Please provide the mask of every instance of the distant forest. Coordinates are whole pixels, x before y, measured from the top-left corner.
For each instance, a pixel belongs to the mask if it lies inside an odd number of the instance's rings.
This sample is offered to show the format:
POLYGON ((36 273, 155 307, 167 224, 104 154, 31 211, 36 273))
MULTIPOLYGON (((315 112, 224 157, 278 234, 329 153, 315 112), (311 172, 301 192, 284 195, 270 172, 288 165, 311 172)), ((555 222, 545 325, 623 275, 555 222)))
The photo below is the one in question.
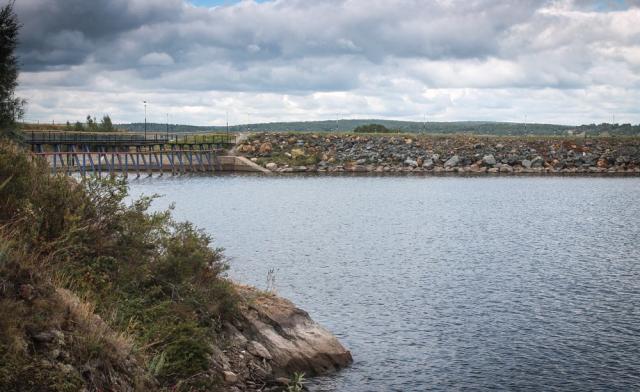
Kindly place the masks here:
MULTIPOLYGON (((629 135, 640 135, 640 125, 603 123, 573 126, 549 124, 527 123, 469 121, 459 122, 418 122, 371 119, 360 119, 358 120, 343 120, 296 122, 280 122, 236 125, 228 127, 230 132, 250 131, 255 132, 352 132, 358 127, 374 124, 378 124, 390 130, 403 133, 430 133, 441 134, 462 133, 492 135, 557 135, 580 134, 584 132, 588 135, 598 135, 602 134, 614 136, 629 135)), ((170 124, 147 123, 147 131, 168 131, 172 133, 189 132, 223 132, 227 131, 227 126, 201 126, 170 124)), ((116 124, 117 128, 132 131, 144 131, 144 123, 133 123, 129 124, 116 124)))

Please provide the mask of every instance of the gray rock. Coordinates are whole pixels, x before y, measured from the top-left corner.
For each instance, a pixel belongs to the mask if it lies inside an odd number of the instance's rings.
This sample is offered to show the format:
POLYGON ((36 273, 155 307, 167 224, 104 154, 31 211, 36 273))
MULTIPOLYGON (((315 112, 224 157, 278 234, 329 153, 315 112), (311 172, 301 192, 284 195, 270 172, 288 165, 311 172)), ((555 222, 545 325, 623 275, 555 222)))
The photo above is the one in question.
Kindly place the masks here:
POLYGON ((270 162, 266 164, 266 168, 269 170, 275 170, 279 167, 278 166, 276 163, 270 162))
POLYGON ((526 159, 524 161, 523 159, 521 163, 524 168, 529 169, 531 168, 532 164, 532 162, 530 160, 526 159))
POLYGON ((499 171, 502 172, 513 172, 513 168, 509 165, 507 164, 502 164, 500 167, 499 171))
POLYGON ((542 167, 544 163, 544 159, 542 157, 538 156, 536 156, 531 162, 531 167, 535 168, 540 167, 542 167))
POLYGON ((408 166, 417 167, 418 165, 417 161, 409 158, 407 158, 404 162, 404 164, 408 166))
POLYGON ((268 359, 272 359, 272 357, 268 350, 261 344, 260 343, 255 341, 251 341, 247 346, 247 351, 255 356, 262 358, 268 359))
POLYGON ((453 167, 457 166, 460 160, 458 156, 459 155, 454 155, 447 160, 444 165, 446 167, 453 167))
POLYGON ((490 154, 489 155, 485 155, 482 159, 482 160, 484 164, 489 166, 493 166, 497 163, 495 158, 494 155, 490 154))
POLYGON ((618 164, 629 163, 630 161, 629 157, 625 156, 619 156, 616 160, 615 162, 618 164))

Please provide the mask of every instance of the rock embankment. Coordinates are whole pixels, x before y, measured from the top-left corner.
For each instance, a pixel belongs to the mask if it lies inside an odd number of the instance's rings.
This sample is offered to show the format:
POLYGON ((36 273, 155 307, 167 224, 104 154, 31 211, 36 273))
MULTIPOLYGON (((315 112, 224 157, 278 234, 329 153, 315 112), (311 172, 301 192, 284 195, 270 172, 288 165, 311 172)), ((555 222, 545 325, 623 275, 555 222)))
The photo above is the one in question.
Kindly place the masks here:
POLYGON ((237 147, 237 152, 268 169, 280 173, 310 172, 325 173, 356 172, 369 173, 498 173, 502 174, 525 173, 556 173, 560 174, 581 173, 585 174, 614 173, 640 174, 640 138, 625 137, 609 138, 499 137, 458 135, 453 136, 398 135, 297 134, 275 133, 261 133, 253 135, 237 147))
POLYGON ((303 372, 307 377, 334 372, 352 363, 351 353, 328 331, 312 320, 308 313, 298 308, 288 300, 241 285, 238 290, 245 300, 243 307, 238 318, 224 326, 223 341, 227 342, 227 347, 220 347, 213 357, 217 368, 222 374, 229 391, 240 391, 265 390, 280 391, 294 372, 303 372))

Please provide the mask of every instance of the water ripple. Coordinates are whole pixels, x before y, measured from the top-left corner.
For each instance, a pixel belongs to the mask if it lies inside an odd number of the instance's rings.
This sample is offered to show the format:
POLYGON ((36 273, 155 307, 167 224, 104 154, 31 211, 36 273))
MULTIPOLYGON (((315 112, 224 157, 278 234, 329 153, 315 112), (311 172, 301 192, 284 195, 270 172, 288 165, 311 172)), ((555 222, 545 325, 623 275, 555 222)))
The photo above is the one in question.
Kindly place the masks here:
POLYGON ((318 177, 267 178, 246 176, 170 178, 132 181, 132 193, 165 194, 156 204, 159 209, 175 201, 176 215, 208 230, 233 259, 232 277, 264 288, 268 269, 277 269, 277 290, 310 312, 314 318, 331 330, 352 350, 356 363, 345 371, 313 381, 313 391, 532 390, 639 390, 640 382, 640 179, 631 178, 354 178, 318 177))

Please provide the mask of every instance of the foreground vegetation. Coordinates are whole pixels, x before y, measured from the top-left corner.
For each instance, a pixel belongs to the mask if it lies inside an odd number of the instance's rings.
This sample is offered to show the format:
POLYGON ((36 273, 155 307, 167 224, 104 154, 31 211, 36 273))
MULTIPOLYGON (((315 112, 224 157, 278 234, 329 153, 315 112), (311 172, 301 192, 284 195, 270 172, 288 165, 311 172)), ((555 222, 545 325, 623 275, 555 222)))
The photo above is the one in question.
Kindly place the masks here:
POLYGON ((211 239, 188 223, 175 222, 169 211, 148 213, 151 198, 143 198, 126 205, 127 188, 124 182, 117 180, 100 181, 93 179, 78 183, 64 176, 50 176, 43 163, 34 160, 13 142, 0 142, 0 315, 0 390, 41 391, 114 390, 141 390, 156 389, 187 390, 215 388, 219 381, 209 370, 211 349, 223 322, 234 316, 238 297, 224 275, 227 265, 221 250, 210 248, 211 239))

